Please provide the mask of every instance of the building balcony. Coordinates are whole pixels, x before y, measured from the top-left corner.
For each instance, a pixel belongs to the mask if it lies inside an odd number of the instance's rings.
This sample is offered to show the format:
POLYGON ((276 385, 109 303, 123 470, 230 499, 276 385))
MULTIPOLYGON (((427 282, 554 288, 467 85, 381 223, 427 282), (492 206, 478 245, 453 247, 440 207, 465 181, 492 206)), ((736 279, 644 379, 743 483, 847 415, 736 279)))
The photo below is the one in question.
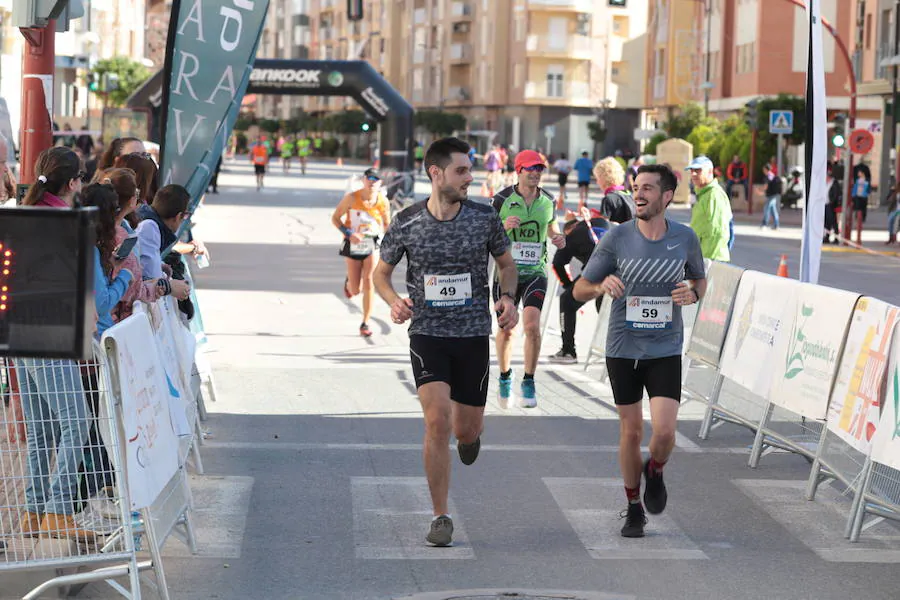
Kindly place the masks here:
POLYGON ((526 83, 524 95, 526 103, 533 104, 571 106, 590 106, 590 87, 588 82, 572 82, 566 83, 536 82, 531 81, 526 83))
POLYGON ((453 43, 449 49, 449 59, 452 64, 463 64, 472 62, 473 52, 471 44, 459 43, 453 43))
POLYGON ((452 86, 448 88, 447 101, 453 103, 466 102, 471 100, 471 90, 466 86, 452 86))
POLYGON ((595 8, 595 0, 529 0, 528 5, 529 10, 534 11, 549 11, 558 12, 563 11, 577 13, 593 13, 595 8))
POLYGON ((470 2, 462 1, 454 1, 451 6, 450 14, 452 23, 471 21, 473 14, 472 6, 470 2))
POLYGON ((592 39, 588 36, 578 35, 570 36, 566 39, 552 39, 545 35, 529 35, 526 41, 526 47, 527 57, 534 58, 585 60, 592 60, 593 56, 592 47, 592 39))

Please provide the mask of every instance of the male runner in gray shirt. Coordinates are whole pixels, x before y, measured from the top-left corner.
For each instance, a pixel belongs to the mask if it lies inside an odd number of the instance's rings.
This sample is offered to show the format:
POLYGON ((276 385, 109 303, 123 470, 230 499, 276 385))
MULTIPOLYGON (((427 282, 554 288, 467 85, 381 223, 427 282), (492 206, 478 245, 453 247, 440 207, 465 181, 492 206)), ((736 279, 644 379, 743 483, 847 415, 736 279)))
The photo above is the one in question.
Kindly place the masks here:
POLYGON ((689 227, 666 219, 665 212, 674 195, 678 180, 667 165, 646 165, 639 168, 634 187, 636 218, 610 231, 604 236, 585 268, 573 291, 576 300, 586 302, 604 293, 613 298, 606 351, 607 370, 619 414, 621 435, 619 457, 628 503, 622 535, 626 537, 643 537, 646 518, 640 499, 641 472, 647 478, 644 502, 651 515, 661 513, 666 506, 667 494, 663 479, 663 468, 674 448, 677 414, 681 396, 681 377, 683 337, 682 307, 699 301, 706 289, 704 266, 698 238, 689 227), (652 435, 649 446, 650 458, 644 462, 640 451, 643 429, 642 398, 645 387, 650 401, 652 435))
POLYGON ((510 243, 497 213, 491 206, 472 202, 466 197, 472 178, 468 144, 455 138, 445 138, 430 145, 423 162, 432 184, 432 196, 403 210, 393 219, 381 245, 381 261, 376 268, 374 282, 377 292, 391 307, 392 321, 399 325, 410 319, 410 358, 425 421, 424 462, 435 515, 425 540, 436 546, 451 546, 453 526, 448 510, 450 468, 449 437, 455 433, 460 460, 468 466, 475 462, 479 452, 489 375, 491 319, 491 305, 503 330, 512 330, 519 319, 514 299, 517 286, 517 269, 510 252, 510 243), (391 284, 392 271, 405 255, 407 262, 407 299, 398 295, 391 284), (499 273, 500 299, 491 304, 488 277, 488 254, 494 258, 499 273))

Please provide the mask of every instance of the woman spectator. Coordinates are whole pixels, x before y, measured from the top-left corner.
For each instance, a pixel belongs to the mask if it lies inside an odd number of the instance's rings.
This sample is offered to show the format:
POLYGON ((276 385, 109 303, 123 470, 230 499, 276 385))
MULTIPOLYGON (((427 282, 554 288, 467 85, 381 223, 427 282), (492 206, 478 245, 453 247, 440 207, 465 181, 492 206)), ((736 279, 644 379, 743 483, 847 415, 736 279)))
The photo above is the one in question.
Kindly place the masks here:
MULTIPOLYGON (((25 509, 20 524, 23 535, 61 537, 87 541, 94 540, 93 532, 80 529, 72 518, 78 490, 78 469, 82 462, 89 429, 88 408, 79 366, 75 361, 66 359, 22 358, 16 360, 17 375, 26 423, 29 473, 25 494, 25 509), (55 463, 51 472, 54 454, 55 463)), ((35 166, 36 179, 23 200, 25 206, 39 206, 67 209, 74 205, 76 195, 81 191, 83 172, 77 155, 69 148, 55 147, 41 152, 35 166)))
MULTIPOLYGON (((140 301, 148 304, 154 302, 164 295, 172 294, 174 289, 176 297, 180 297, 186 293, 186 285, 183 281, 172 280, 164 276, 157 279, 143 279, 139 257, 140 249, 136 247, 129 255, 114 268, 113 275, 117 275, 120 269, 130 270, 134 277, 122 298, 112 310, 112 319, 115 324, 132 314, 134 301, 140 301)), ((141 190, 137 187, 134 172, 129 169, 112 169, 103 173, 100 183, 111 185, 118 198, 118 211, 116 215, 116 247, 120 246, 134 232, 125 219, 135 211, 141 190)))
POLYGON ((135 280, 134 273, 121 265, 122 261, 116 257, 117 241, 117 214, 119 210, 119 199, 112 185, 108 184, 91 184, 83 190, 83 206, 92 206, 98 209, 96 235, 94 284, 95 302, 98 314, 97 338, 101 337, 106 330, 113 325, 112 310, 123 297, 130 283, 135 280))
POLYGON ((900 224, 900 183, 898 183, 893 190, 889 191, 888 214, 888 228, 889 238, 886 244, 889 245, 896 243, 898 227, 900 224))
MULTIPOLYGON (((133 152, 117 157, 114 161, 114 168, 130 169, 134 174, 136 186, 140 193, 137 199, 137 206, 151 203, 158 188, 157 177, 158 170, 154 161, 144 152, 133 152)), ((135 210, 126 217, 126 223, 132 230, 137 227, 139 220, 135 210)), ((109 169, 98 170, 92 182, 96 183, 105 177, 104 172, 109 169)))
POLYGON ((116 158, 130 153, 146 153, 146 149, 142 141, 137 138, 131 137, 125 137, 123 138, 116 138, 112 140, 103 155, 97 167, 98 171, 107 169, 113 166, 116 158))

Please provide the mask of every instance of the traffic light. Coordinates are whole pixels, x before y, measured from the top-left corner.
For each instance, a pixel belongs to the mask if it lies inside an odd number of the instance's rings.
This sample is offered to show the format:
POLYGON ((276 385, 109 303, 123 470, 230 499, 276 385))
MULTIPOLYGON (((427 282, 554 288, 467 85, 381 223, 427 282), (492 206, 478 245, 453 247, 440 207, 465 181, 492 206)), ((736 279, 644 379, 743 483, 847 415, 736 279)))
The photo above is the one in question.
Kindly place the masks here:
POLYGON ((369 132, 371 128, 370 124, 366 121, 361 124, 361 130, 364 132, 369 132))
POLYGON ((87 74, 86 80, 87 86, 90 92, 95 92, 99 91, 99 84, 98 79, 95 73, 91 72, 87 74))
POLYGON ((359 21, 363 19, 363 0, 347 0, 347 21, 359 21))
POLYGON ((753 99, 745 104, 745 122, 751 130, 756 130, 758 127, 758 99, 753 99))
POLYGON ((833 118, 833 129, 834 133, 832 138, 832 142, 834 146, 839 148, 844 146, 845 142, 846 128, 846 114, 842 113, 838 113, 833 118))

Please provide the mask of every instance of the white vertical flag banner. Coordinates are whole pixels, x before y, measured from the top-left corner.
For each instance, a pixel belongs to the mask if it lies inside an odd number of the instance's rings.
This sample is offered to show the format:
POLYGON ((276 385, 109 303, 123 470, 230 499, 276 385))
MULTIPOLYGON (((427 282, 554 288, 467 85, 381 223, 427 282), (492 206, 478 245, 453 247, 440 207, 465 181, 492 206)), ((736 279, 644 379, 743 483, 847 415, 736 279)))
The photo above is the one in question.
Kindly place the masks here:
POLYGON ((827 197, 826 177, 827 171, 827 129, 825 80, 822 37, 823 27, 820 12, 821 0, 808 0, 807 11, 809 19, 809 43, 806 101, 807 132, 806 137, 806 201, 803 212, 803 232, 801 246, 800 280, 803 282, 818 283, 824 228, 824 214, 827 197))

